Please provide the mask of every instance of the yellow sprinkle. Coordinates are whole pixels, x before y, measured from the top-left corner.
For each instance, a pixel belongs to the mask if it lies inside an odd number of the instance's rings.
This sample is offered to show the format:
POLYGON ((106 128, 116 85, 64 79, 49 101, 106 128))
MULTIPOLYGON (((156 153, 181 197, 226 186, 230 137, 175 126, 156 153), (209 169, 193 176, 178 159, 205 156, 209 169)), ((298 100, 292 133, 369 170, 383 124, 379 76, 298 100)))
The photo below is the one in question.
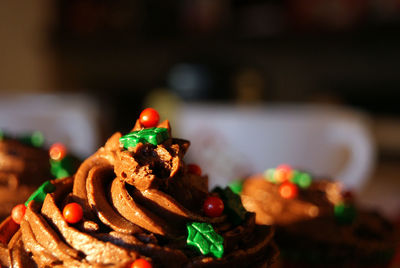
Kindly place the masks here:
POLYGON ((274 179, 279 183, 283 182, 285 178, 285 174, 286 175, 284 170, 276 170, 274 174, 274 179))

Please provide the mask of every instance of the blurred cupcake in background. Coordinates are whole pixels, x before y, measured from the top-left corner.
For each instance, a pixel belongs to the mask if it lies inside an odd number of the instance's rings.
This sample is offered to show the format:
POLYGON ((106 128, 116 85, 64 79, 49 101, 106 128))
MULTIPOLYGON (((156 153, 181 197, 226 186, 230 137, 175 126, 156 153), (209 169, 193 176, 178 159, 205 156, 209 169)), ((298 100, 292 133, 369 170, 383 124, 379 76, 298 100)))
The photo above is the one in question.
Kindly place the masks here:
POLYGON ((24 202, 37 187, 43 182, 52 178, 57 178, 70 176, 75 170, 80 161, 75 157, 70 155, 62 144, 55 144, 49 149, 44 148, 44 137, 40 132, 36 131, 32 133, 18 136, 11 136, 0 130, 0 221, 9 216, 11 209, 16 205, 24 202))
POLYGON ((310 174, 294 169, 287 165, 281 165, 276 168, 267 170, 262 174, 252 176, 241 182, 232 183, 231 187, 233 191, 240 193, 244 207, 248 210, 256 213, 256 223, 261 224, 272 224, 277 226, 276 240, 281 252, 280 263, 281 267, 387 267, 393 257, 397 241, 394 226, 377 212, 364 210, 356 206, 353 194, 342 190, 340 183, 324 179, 314 180, 310 174))

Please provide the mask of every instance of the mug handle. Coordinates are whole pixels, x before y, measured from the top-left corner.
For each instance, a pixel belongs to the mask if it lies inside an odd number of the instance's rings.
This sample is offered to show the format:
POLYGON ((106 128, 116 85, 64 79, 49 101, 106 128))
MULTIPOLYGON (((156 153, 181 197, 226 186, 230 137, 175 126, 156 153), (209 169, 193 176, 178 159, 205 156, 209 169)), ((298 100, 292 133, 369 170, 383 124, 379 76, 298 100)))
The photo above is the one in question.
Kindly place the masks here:
POLYGON ((373 169, 375 160, 375 145, 369 129, 366 124, 362 123, 362 121, 356 122, 342 121, 333 124, 329 131, 328 138, 335 145, 345 145, 350 151, 350 158, 346 166, 338 173, 336 178, 343 183, 346 188, 356 191, 359 191, 366 183, 373 169))

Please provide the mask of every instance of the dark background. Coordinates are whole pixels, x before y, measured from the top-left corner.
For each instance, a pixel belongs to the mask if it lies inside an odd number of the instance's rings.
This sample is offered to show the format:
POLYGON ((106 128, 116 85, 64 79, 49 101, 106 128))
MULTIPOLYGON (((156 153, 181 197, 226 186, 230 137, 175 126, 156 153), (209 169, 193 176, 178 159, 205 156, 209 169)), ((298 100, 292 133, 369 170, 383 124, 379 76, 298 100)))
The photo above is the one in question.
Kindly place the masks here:
MULTIPOLYGON (((2 25, 0 29, 2 57, 0 64, 0 89, 9 92, 84 93, 100 102, 107 114, 109 131, 128 128, 127 119, 137 115, 144 106, 146 97, 156 89, 163 89, 185 101, 212 101, 233 103, 278 102, 325 103, 349 106, 366 111, 376 119, 378 133, 384 128, 397 127, 400 108, 398 101, 400 94, 400 2, 396 0, 273 0, 266 1, 192 0, 171 1, 137 0, 47 0, 18 2, 7 0, 1 2, 0 11, 2 25)), ((388 141, 383 141, 386 153, 397 156, 397 144, 387 145, 388 141)))

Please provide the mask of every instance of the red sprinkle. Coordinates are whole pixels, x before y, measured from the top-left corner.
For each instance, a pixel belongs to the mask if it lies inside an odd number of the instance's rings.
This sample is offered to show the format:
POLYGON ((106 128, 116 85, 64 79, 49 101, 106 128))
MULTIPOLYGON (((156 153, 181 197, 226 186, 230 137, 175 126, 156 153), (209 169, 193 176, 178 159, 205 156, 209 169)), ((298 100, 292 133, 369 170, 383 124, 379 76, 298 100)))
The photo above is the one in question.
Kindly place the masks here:
POLYGON ((81 206, 77 203, 70 203, 66 205, 63 210, 63 216, 65 220, 69 223, 73 224, 79 222, 83 217, 83 211, 81 206))
POLYGON ((143 110, 140 115, 139 120, 142 125, 147 128, 154 127, 156 127, 160 119, 159 113, 154 109, 152 108, 147 108, 143 110))
POLYGON ((288 199, 292 199, 298 196, 298 189, 296 185, 288 181, 287 181, 283 183, 282 183, 279 188, 279 192, 281 196, 282 197, 288 199))
POLYGON ((195 174, 199 176, 201 176, 202 172, 201 168, 196 164, 189 164, 187 165, 188 169, 188 172, 194 174, 195 174))
POLYGON ((224 209, 224 204, 222 200, 218 197, 214 196, 209 196, 204 202, 203 207, 204 213, 209 217, 217 217, 221 215, 224 209))
POLYGON ((11 216, 15 223, 20 224, 22 221, 24 217, 26 210, 26 206, 24 204, 20 204, 18 205, 17 205, 12 209, 11 216))
POLYGON ((66 148, 63 144, 59 143, 55 143, 50 147, 49 152, 50 158, 57 161, 61 160, 65 157, 67 153, 67 149, 66 148))
POLYGON ((287 172, 291 171, 292 169, 290 165, 286 164, 282 164, 278 166, 277 165, 276 170, 285 170, 287 172))
POLYGON ((131 264, 131 268, 152 268, 152 264, 148 261, 144 259, 140 258, 141 259, 137 259, 131 264))

